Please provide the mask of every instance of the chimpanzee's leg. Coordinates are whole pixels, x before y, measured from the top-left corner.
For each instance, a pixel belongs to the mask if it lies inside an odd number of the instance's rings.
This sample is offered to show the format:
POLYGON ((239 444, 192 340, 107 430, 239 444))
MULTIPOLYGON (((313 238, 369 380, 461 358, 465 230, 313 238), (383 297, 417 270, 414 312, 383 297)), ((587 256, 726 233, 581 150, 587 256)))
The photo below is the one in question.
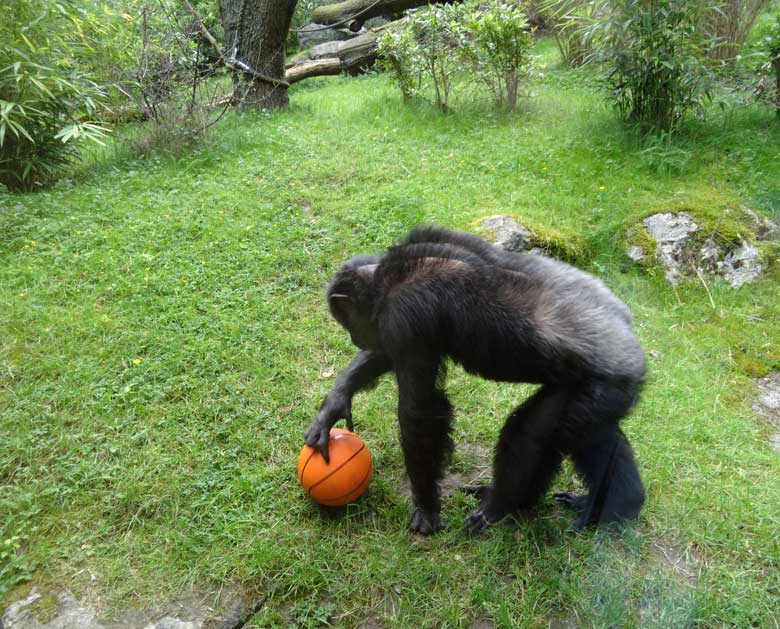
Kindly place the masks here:
POLYGON ((574 428, 566 433, 566 451, 570 452, 577 471, 582 477, 588 489, 588 495, 581 496, 567 492, 556 494, 555 498, 578 512, 579 516, 574 524, 575 528, 581 528, 593 523, 604 523, 637 517, 644 502, 645 493, 632 450, 618 423, 630 410, 637 398, 640 383, 636 381, 594 381, 584 384, 572 399, 563 425, 574 428), (581 429, 586 426, 591 428, 586 432, 581 429))
POLYGON ((449 435, 452 417, 452 408, 444 393, 436 387, 438 363, 422 364, 418 362, 415 366, 406 365, 396 370, 399 387, 399 399, 398 414, 400 426, 402 448, 407 472, 410 480, 415 508, 410 527, 414 532, 427 535, 435 531, 440 525, 440 495, 438 482, 443 476, 445 466, 453 449, 453 443, 449 435))
POLYGON ((510 415, 501 432, 496 448, 494 462, 493 486, 482 492, 481 505, 466 518, 466 527, 470 532, 477 533, 511 513, 534 503, 547 489, 560 464, 560 455, 556 449, 555 438, 560 420, 564 417, 570 393, 566 389, 544 386, 510 415))
POLYGON ((645 493, 633 453, 627 439, 617 425, 612 424, 602 428, 600 432, 587 444, 572 454, 576 470, 582 477, 588 489, 588 495, 579 495, 568 492, 555 494, 556 499, 580 514, 574 524, 574 528, 581 528, 596 523, 605 523, 638 517, 645 498, 645 493))

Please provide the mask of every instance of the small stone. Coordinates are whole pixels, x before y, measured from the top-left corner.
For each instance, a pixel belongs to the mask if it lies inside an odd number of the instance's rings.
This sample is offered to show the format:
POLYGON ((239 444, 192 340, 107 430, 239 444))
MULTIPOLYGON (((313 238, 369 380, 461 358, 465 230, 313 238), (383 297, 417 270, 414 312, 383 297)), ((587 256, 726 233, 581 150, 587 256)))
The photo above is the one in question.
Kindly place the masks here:
POLYGON ((627 253, 628 257, 633 260, 638 262, 643 260, 646 256, 644 250, 641 246, 633 245, 628 248, 627 253))
MULTIPOLYGON (((659 213, 644 219, 643 224, 649 236, 655 239, 657 243, 656 256, 663 267, 666 278, 672 285, 704 273, 712 273, 725 280, 733 289, 758 279, 765 266, 761 263, 761 253, 758 248, 748 242, 742 242, 734 248, 725 248, 717 243, 714 238, 708 238, 700 247, 692 235, 700 229, 687 212, 678 213, 659 213)), ((747 211, 752 220, 757 224, 764 219, 751 211, 747 211)), ((637 249, 632 247, 628 253, 633 259, 637 249)))

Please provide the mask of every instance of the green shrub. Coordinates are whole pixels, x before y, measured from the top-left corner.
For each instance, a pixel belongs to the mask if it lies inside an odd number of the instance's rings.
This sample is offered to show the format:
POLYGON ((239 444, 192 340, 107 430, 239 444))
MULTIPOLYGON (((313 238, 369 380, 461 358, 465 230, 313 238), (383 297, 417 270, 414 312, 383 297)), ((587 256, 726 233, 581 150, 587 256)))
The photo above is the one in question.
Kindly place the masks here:
POLYGON ((474 1, 451 5, 433 5, 411 12, 400 26, 387 30, 379 39, 379 54, 385 68, 393 76, 405 99, 417 97, 425 98, 432 92, 435 105, 443 111, 449 110, 454 85, 478 80, 487 87, 497 105, 514 108, 517 98, 519 82, 530 61, 531 36, 526 15, 520 7, 501 0, 488 0, 482 3, 474 1))
POLYGON ((383 69, 392 75, 403 96, 404 100, 409 100, 421 95, 423 76, 422 52, 416 42, 411 28, 389 28, 378 38, 378 49, 383 69))
POLYGON ((705 44, 700 27, 700 3, 687 0, 615 0, 611 10, 591 31, 603 43, 598 58, 604 66, 603 81, 610 97, 625 120, 639 125, 643 131, 673 131, 686 113, 693 108, 701 107, 709 96, 707 85, 708 74, 702 60, 705 44))
POLYGON ((510 109, 514 109, 517 99, 519 81, 530 62, 530 49, 533 42, 526 15, 521 6, 500 0, 489 0, 480 4, 470 3, 462 5, 463 21, 467 36, 461 45, 462 55, 471 62, 471 66, 476 75, 489 89, 498 107, 506 106, 510 109))
POLYGON ((378 41, 378 54, 385 59, 385 66, 393 75, 405 98, 417 96, 426 97, 422 88, 424 83, 433 88, 435 106, 444 112, 450 110, 449 101, 456 72, 461 64, 456 51, 463 36, 459 9, 454 5, 430 5, 421 9, 410 11, 402 25, 385 33, 378 41))
POLYGON ((55 4, 40 0, 14 0, 4 9, 11 16, 0 27, 0 141, 0 182, 12 189, 30 189, 53 181, 61 173, 62 167, 78 156, 80 143, 84 140, 100 141, 107 130, 98 123, 98 110, 107 94, 77 63, 78 58, 89 54, 90 48, 83 35, 87 28, 83 16, 67 1, 55 4))

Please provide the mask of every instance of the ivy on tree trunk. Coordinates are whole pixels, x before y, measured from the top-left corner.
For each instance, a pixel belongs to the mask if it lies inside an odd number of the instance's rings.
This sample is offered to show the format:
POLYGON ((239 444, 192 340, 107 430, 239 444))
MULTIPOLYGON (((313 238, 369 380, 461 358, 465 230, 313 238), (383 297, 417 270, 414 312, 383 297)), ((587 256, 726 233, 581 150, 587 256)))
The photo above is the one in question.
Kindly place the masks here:
POLYGON ((219 0, 220 13, 226 41, 226 53, 233 68, 233 99, 237 104, 247 107, 272 108, 286 107, 289 103, 285 78, 285 43, 297 0, 219 0))

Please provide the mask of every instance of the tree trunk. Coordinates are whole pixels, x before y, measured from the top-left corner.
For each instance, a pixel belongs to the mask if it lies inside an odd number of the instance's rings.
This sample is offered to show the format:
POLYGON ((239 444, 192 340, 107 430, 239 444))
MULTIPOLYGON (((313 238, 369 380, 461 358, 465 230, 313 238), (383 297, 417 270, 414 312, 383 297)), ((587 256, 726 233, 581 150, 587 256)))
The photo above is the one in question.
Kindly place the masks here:
POLYGON ((219 0, 220 15, 225 34, 227 62, 233 66, 233 102, 246 107, 271 108, 286 107, 289 103, 287 91, 288 84, 285 80, 285 49, 286 39, 297 0, 219 0))

